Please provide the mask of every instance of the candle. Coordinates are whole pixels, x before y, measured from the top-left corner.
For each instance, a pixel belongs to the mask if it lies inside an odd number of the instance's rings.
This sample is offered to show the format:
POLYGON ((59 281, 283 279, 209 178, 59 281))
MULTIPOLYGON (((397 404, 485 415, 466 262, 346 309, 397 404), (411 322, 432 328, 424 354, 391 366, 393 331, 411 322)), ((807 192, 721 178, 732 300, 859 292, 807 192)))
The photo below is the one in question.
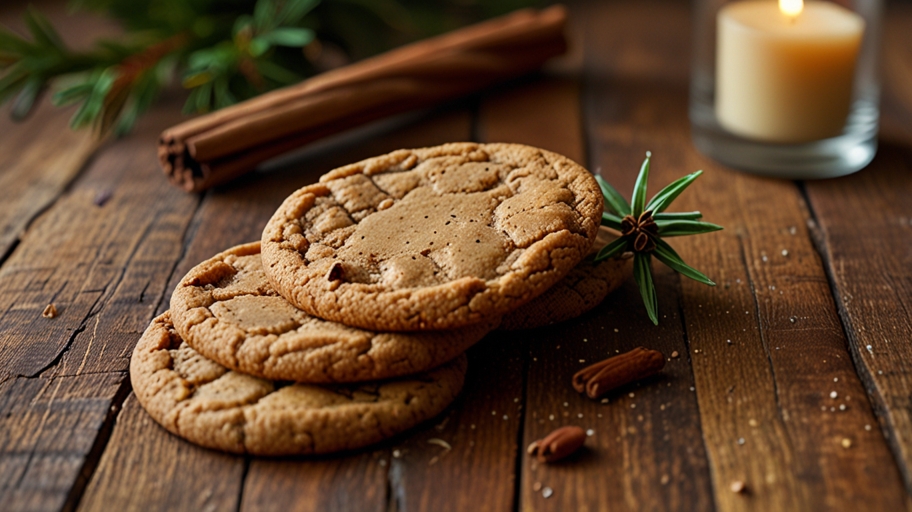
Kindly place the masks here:
POLYGON ((751 0, 731 3, 719 10, 717 18, 716 91, 716 112, 719 123, 727 130, 742 137, 771 142, 794 143, 811 141, 839 135, 843 130, 851 103, 855 65, 864 29, 864 21, 859 15, 836 4, 825 2, 808 2, 802 9, 801 0, 780 0, 779 5, 769 0, 751 0))

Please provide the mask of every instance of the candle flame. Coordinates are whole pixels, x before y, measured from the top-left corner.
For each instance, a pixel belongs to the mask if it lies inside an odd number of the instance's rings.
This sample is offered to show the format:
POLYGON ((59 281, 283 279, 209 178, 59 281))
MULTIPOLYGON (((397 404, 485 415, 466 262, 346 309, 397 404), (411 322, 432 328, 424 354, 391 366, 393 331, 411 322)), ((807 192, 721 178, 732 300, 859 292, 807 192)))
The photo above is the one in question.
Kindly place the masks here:
POLYGON ((779 0, 779 5, 781 12, 787 16, 794 18, 800 14, 803 8, 803 0, 779 0))

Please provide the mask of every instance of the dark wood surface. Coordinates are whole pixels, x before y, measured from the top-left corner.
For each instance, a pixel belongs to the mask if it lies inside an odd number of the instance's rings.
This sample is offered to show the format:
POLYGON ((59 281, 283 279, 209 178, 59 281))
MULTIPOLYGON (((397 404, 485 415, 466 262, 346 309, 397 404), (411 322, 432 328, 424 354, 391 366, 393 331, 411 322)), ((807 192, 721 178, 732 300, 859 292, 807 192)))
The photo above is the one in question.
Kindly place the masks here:
MULTIPOLYGON (((65 127, 70 113, 45 106, 21 126, 0 117, 0 504, 2 510, 296 510, 317 511, 512 510, 912 510, 912 170, 912 3, 888 2, 884 38, 883 133, 878 157, 866 170, 845 178, 814 182, 772 180, 736 172, 698 154, 690 142, 687 115, 690 22, 688 3, 670 0, 577 2, 571 6, 573 51, 547 73, 317 147, 296 158, 201 195, 188 195, 169 186, 157 166, 154 141, 160 130, 179 120, 180 97, 166 97, 128 137, 101 145, 65 127), (148 417, 131 393, 127 370, 131 350, 150 319, 167 308, 172 287, 189 268, 220 250, 258 238, 264 224, 286 195, 336 166, 393 149, 437 144, 457 140, 522 142, 565 153, 629 193, 645 150, 653 151, 652 189, 699 168, 706 172, 675 204, 682 210, 699 209, 725 231, 673 242, 683 257, 720 284, 709 289, 656 265, 661 325, 651 326, 631 281, 581 319, 541 330, 492 334, 471 351, 465 391, 441 417, 364 452, 315 459, 238 457, 198 448, 169 434, 148 417), (571 375, 586 364, 641 345, 671 354, 661 375, 609 395, 607 404, 579 396, 569 385, 571 375), (560 464, 540 465, 525 453, 526 445, 565 423, 591 430, 585 450, 560 464), (50 302, 61 312, 54 320, 40 316, 50 302), (746 492, 731 492, 733 482, 744 482, 746 492)), ((78 41, 95 21, 76 19, 64 35, 78 41)), ((17 8, 5 7, 0 20, 10 22, 17 8)))

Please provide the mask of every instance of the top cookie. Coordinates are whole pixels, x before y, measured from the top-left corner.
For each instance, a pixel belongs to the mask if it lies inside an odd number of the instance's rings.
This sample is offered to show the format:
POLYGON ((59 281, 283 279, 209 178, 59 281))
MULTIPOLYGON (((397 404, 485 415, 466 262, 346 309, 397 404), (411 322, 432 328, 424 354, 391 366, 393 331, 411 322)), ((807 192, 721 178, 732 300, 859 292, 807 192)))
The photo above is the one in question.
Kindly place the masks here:
POLYGON ((296 306, 314 315, 353 326, 384 331, 450 329, 506 314, 545 291, 574 267, 588 252, 598 232, 603 201, 598 185, 587 170, 563 156, 536 148, 514 144, 457 143, 414 150, 401 150, 333 170, 322 177, 320 183, 300 189, 285 200, 264 229, 261 252, 266 273, 276 290, 296 306))

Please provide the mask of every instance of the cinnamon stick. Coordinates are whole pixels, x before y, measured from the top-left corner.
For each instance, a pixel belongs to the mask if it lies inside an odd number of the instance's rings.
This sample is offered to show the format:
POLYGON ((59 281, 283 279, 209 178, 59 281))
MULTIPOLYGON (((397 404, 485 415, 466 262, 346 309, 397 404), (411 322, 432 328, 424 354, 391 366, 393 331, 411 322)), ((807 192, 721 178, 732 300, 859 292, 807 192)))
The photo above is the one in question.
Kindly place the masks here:
POLYGON ((372 58, 319 75, 299 83, 188 121, 165 130, 160 137, 158 153, 162 167, 172 183, 188 191, 200 191, 235 178, 253 169, 261 162, 319 139, 386 116, 429 106, 488 87, 495 83, 536 70, 548 59, 566 52, 566 42, 563 32, 567 13, 561 5, 541 10, 523 10, 390 51, 372 58))

